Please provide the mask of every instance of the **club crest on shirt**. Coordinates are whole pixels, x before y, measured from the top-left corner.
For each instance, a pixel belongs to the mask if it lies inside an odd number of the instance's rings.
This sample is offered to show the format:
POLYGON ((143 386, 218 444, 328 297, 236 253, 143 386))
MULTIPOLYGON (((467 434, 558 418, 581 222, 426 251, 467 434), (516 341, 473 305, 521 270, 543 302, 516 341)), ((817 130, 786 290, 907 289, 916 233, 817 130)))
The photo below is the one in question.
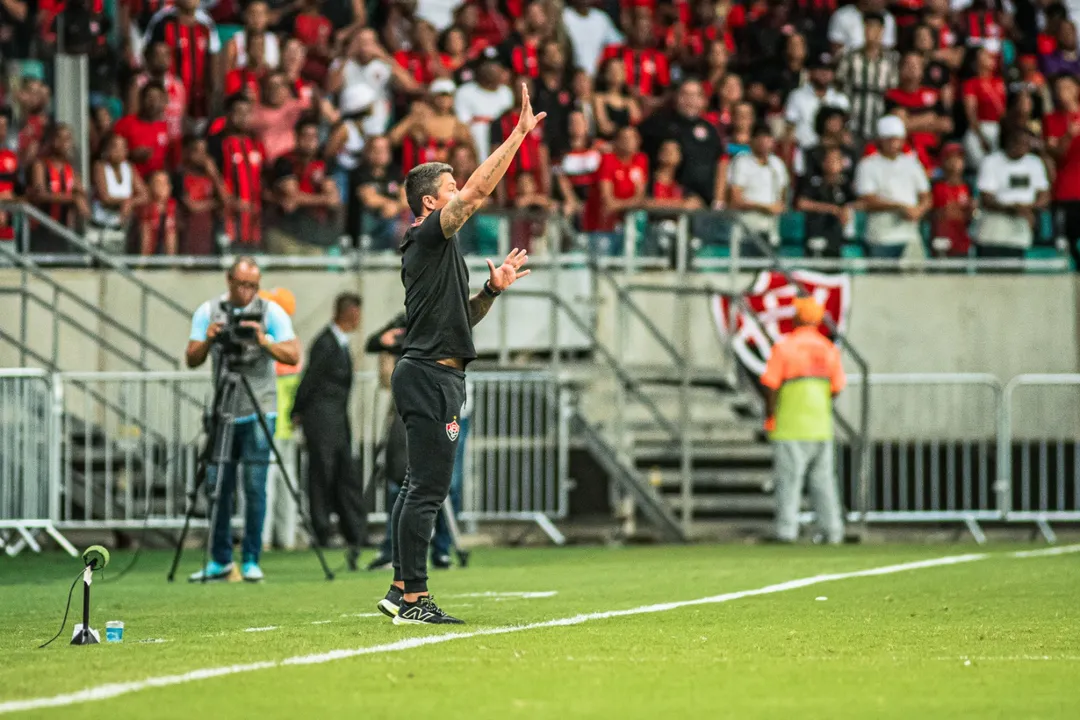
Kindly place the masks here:
POLYGON ((459 422, 455 419, 445 425, 446 433, 449 439, 453 442, 458 438, 460 430, 459 422))

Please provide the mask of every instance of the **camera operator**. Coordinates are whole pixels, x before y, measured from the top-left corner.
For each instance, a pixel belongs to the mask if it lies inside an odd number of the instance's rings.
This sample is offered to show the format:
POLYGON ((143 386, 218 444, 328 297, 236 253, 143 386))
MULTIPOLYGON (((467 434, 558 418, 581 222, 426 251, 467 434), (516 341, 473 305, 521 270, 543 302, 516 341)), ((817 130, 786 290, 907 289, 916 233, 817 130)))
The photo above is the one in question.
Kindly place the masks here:
MULTIPOLYGON (((228 579, 233 569, 233 548, 230 526, 238 463, 244 464, 245 519, 241 572, 246 581, 257 582, 264 578, 258 563, 266 506, 266 487, 271 439, 265 435, 258 421, 258 413, 264 414, 272 435, 276 424, 276 383, 275 362, 295 366, 300 360, 300 348, 288 315, 277 303, 257 296, 262 272, 252 257, 239 257, 227 273, 228 292, 202 304, 193 316, 191 333, 186 352, 186 362, 189 368, 199 367, 211 356, 216 384, 222 370, 222 361, 226 359, 229 370, 247 379, 259 404, 255 407, 241 385, 234 387, 227 412, 234 423, 230 458, 221 467, 216 514, 210 545, 211 558, 206 567, 190 576, 191 581, 228 579)), ((218 468, 211 463, 207 477, 207 489, 212 492, 218 478, 218 468)))

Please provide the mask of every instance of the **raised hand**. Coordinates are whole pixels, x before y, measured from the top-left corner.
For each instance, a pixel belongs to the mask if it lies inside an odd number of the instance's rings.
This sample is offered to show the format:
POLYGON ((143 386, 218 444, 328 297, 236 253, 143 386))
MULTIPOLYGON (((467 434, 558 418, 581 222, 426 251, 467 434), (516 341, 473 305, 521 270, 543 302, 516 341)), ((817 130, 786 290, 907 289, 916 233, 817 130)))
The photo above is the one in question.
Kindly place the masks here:
MULTIPOLYGON (((486 260, 490 271, 488 284, 493 291, 498 292, 504 291, 518 279, 530 274, 530 270, 520 270, 527 261, 527 252, 523 249, 518 248, 511 251, 501 266, 496 267, 490 259, 486 260)), ((527 108, 527 97, 525 105, 527 108)), ((523 106, 523 116, 525 110, 523 106)))
POLYGON ((522 106, 517 126, 524 134, 528 134, 546 117, 547 113, 542 112, 535 116, 533 113, 527 87, 524 83, 522 89, 522 106))

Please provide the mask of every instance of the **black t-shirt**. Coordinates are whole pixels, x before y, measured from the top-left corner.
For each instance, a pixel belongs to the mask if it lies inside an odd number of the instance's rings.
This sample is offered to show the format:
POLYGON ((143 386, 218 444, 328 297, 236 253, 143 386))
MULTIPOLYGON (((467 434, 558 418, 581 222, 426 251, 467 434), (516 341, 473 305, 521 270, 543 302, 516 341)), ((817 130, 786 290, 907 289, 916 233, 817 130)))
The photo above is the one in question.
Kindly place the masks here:
POLYGON ((654 166, 659 149, 664 141, 673 139, 679 143, 682 153, 682 162, 678 171, 677 180, 685 189, 697 195, 709 205, 714 200, 716 174, 719 162, 724 153, 725 146, 717 128, 702 118, 687 118, 674 111, 656 114, 642 125, 643 145, 654 166))
POLYGON ((554 89, 549 89, 542 80, 537 80, 533 91, 532 104, 535 112, 547 112, 547 117, 544 123, 544 140, 553 156, 559 157, 569 148, 568 121, 569 113, 574 109, 574 101, 573 94, 568 90, 569 82, 559 82, 554 89))
MULTIPOLYGON (((805 178, 800 184, 798 196, 817 202, 837 206, 846 206, 856 199, 847 175, 842 175, 839 182, 828 184, 820 174, 805 178)), ((831 243, 836 244, 843 242, 844 227, 839 218, 830 214, 807 212, 806 217, 806 238, 823 237, 831 243)))
POLYGON ((469 318, 469 305, 468 269, 459 247, 458 237, 445 238, 440 223, 441 210, 437 210, 415 224, 406 231, 402 245, 402 281, 405 288, 405 302, 407 321, 403 356, 411 358, 433 360, 460 358, 467 362, 476 358, 469 318))

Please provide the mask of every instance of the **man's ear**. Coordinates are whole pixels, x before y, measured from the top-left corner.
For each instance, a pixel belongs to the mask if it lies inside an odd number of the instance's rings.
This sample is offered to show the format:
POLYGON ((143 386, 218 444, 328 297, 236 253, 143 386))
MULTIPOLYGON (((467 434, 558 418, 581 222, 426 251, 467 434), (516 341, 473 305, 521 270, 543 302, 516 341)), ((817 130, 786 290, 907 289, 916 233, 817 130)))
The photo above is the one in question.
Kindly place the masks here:
POLYGON ((430 212, 433 212, 435 209, 436 198, 434 196, 426 195, 422 197, 422 203, 425 209, 430 212))

